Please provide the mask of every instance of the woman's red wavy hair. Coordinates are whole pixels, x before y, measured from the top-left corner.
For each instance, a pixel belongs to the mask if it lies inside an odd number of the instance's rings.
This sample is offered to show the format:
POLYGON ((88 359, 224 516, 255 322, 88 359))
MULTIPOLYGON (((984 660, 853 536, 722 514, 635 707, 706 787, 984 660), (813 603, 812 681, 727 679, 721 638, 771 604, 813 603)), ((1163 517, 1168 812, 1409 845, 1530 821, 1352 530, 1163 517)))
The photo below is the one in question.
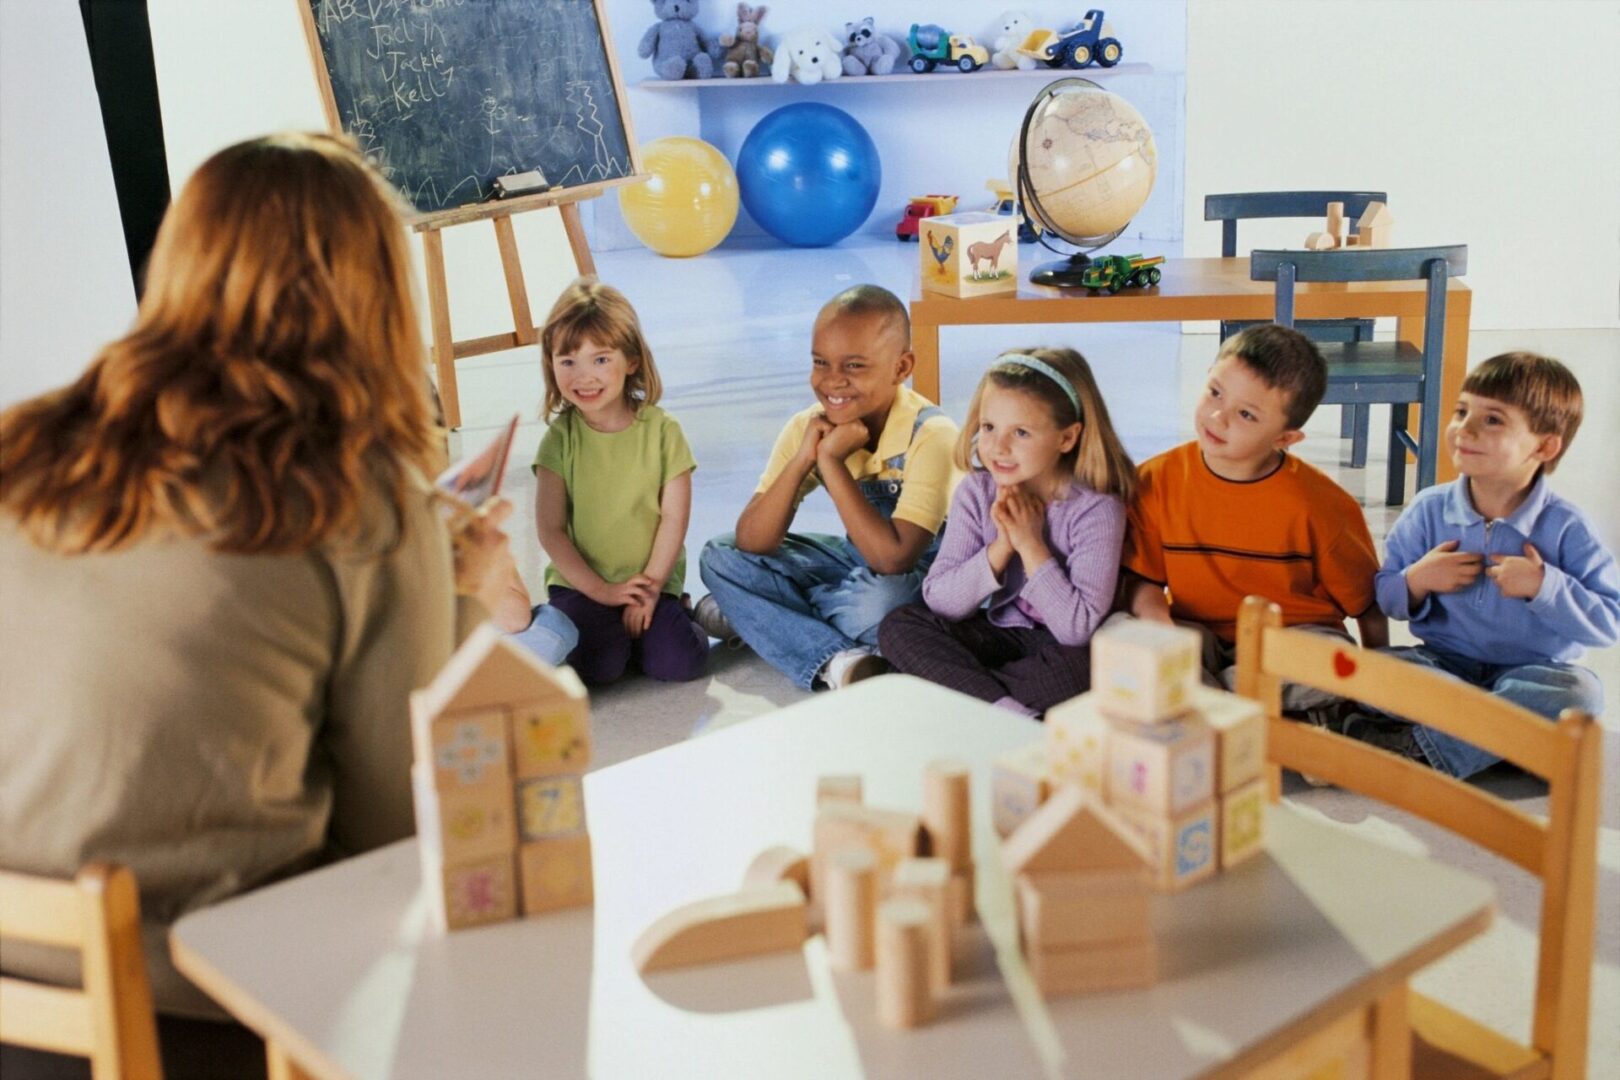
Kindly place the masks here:
POLYGON ((202 164, 165 216, 151 257, 146 290, 132 330, 104 347, 76 382, 0 413, 0 503, 39 546, 65 553, 112 551, 135 543, 154 529, 205 536, 217 551, 286 554, 359 532, 363 504, 379 486, 401 513, 408 492, 436 459, 436 435, 398 199, 346 141, 326 134, 266 136, 229 147, 202 164))

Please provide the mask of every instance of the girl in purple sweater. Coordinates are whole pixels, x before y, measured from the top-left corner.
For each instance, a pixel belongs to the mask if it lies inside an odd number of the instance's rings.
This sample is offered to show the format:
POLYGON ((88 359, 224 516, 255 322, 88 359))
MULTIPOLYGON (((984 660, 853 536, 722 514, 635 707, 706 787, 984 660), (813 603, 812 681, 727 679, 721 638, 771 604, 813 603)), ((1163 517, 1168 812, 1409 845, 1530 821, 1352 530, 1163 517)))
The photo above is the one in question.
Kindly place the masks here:
POLYGON ((1089 688, 1089 639, 1111 609, 1136 470, 1112 427, 1092 372, 1083 357, 1072 349, 1039 349, 999 356, 977 387, 956 448, 956 464, 969 473, 956 490, 938 555, 922 586, 924 603, 898 608, 883 621, 879 636, 881 652, 899 671, 916 675, 1025 715, 1035 716, 1089 688))

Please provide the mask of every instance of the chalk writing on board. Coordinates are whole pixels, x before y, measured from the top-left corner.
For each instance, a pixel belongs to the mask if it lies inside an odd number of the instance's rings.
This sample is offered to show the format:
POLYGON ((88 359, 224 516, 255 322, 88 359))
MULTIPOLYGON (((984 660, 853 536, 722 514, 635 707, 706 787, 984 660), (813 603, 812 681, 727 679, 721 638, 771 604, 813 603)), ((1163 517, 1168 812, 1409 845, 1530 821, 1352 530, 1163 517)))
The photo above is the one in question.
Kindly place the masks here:
POLYGON ((308 0, 340 120, 369 159, 423 213, 486 199, 494 178, 539 168, 556 187, 570 187, 627 176, 632 166, 621 101, 615 87, 601 25, 591 0, 308 0))

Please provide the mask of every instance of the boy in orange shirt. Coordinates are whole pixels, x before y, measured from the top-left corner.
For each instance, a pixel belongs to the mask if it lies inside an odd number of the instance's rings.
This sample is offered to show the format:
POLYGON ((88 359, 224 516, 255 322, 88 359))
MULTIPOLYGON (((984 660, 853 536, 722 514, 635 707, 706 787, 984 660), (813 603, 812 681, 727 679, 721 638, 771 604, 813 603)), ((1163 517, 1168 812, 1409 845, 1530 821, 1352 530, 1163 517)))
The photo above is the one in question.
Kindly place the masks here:
MULTIPOLYGON (((1223 343, 1194 414, 1196 438, 1141 465, 1137 498, 1131 508, 1125 553, 1124 599, 1129 613, 1144 619, 1191 624, 1205 633, 1204 667, 1208 681, 1231 688, 1235 680, 1235 634, 1238 609, 1246 595, 1261 594, 1281 607, 1285 624, 1348 637, 1343 620, 1355 618, 1364 647, 1387 645, 1388 622, 1377 606, 1374 585, 1378 557, 1360 506, 1327 475, 1286 452, 1305 437, 1302 428, 1326 389, 1326 366, 1314 343, 1295 330, 1270 324, 1248 328, 1223 343)), ((1284 689, 1284 707, 1295 712, 1315 709, 1333 700, 1330 694, 1290 685, 1284 689)))

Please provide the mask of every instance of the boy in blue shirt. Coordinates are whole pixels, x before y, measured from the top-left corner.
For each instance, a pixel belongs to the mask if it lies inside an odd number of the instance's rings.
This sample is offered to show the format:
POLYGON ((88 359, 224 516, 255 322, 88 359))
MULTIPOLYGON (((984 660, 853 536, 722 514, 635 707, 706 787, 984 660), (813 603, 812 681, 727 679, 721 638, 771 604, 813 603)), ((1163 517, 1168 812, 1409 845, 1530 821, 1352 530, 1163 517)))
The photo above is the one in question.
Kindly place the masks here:
MULTIPOLYGON (((1421 646, 1388 649, 1403 658, 1445 672, 1553 720, 1566 707, 1601 713, 1603 688, 1594 673, 1573 663, 1587 646, 1606 647, 1620 638, 1620 571, 1583 513, 1548 487, 1546 479, 1571 443, 1582 418, 1582 391, 1573 374, 1557 360, 1517 351, 1489 359, 1466 376, 1445 440, 1460 478, 1419 493, 1390 532, 1376 584, 1378 604, 1391 619, 1408 620, 1421 646)), ((1499 760, 1494 755, 1445 733, 1400 721, 1354 716, 1346 720, 1345 732, 1461 778, 1477 773, 1499 760)))

